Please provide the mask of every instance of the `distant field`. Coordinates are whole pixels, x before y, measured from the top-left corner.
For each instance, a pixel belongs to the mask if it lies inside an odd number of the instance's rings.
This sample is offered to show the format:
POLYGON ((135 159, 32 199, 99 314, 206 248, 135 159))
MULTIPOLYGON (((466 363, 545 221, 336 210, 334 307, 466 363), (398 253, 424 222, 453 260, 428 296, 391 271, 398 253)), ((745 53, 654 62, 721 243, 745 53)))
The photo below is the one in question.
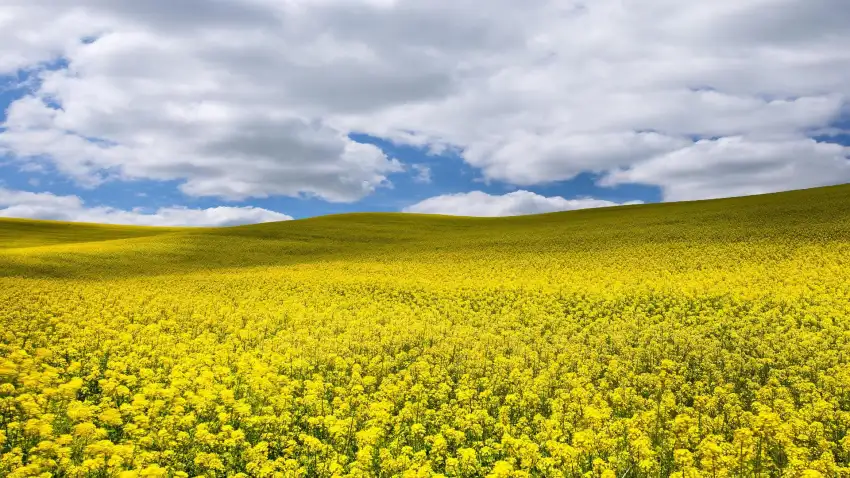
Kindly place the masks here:
POLYGON ((352 214, 229 228, 151 228, 0 219, 0 476, 321 476, 472 476, 645 477, 687 476, 806 477, 850 475, 850 185, 741 198, 596 209, 531 216, 492 219, 400 214, 352 214))

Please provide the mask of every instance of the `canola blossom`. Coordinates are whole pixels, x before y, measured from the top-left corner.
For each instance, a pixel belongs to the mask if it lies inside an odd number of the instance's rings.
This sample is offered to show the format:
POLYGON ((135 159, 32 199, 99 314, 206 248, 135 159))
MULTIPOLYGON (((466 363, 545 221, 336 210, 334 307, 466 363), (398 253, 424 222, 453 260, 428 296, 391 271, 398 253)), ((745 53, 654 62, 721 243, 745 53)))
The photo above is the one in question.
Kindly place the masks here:
POLYGON ((0 219, 0 476, 9 477, 481 477, 850 477, 850 187, 844 186, 728 200, 626 207, 515 218, 479 219, 394 214, 333 216, 285 223, 217 229, 128 228, 0 219))

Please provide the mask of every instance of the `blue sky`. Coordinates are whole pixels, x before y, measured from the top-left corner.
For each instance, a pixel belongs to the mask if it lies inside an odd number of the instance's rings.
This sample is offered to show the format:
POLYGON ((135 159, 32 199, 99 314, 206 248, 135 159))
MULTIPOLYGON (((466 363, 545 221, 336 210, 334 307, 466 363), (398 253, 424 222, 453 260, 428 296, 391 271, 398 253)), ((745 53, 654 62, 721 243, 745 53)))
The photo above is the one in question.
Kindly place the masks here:
POLYGON ((155 1, 142 16, 130 6, 83 1, 78 6, 18 7, 0 38, 0 216, 147 224, 225 225, 359 211, 398 211, 487 216, 526 214, 640 202, 673 201, 753 194, 850 182, 850 85, 850 65, 843 48, 850 42, 850 25, 824 21, 849 8, 846 4, 813 5, 797 0, 769 7, 756 0, 719 0, 706 8, 654 0, 637 7, 612 0, 600 0, 582 9, 562 10, 555 1, 541 0, 523 7, 500 1, 483 13, 472 0, 405 0, 385 5, 371 1, 329 2, 293 11, 291 5, 232 1, 222 10, 179 10, 184 7, 155 1), (741 29, 741 18, 762 17, 761 29, 741 29), (419 29, 419 25, 440 25, 439 31, 419 29))

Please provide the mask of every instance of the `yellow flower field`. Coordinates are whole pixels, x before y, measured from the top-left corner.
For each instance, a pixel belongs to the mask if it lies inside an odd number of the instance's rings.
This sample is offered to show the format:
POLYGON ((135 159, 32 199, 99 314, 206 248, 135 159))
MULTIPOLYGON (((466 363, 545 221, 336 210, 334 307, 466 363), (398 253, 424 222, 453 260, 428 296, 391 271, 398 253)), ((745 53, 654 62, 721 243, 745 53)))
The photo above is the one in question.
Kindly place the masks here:
POLYGON ((0 220, 0 476, 108 477, 475 476, 510 477, 850 477, 850 186, 840 187, 704 202, 634 206, 514 218, 480 219, 394 214, 356 214, 224 229, 159 229, 0 220))

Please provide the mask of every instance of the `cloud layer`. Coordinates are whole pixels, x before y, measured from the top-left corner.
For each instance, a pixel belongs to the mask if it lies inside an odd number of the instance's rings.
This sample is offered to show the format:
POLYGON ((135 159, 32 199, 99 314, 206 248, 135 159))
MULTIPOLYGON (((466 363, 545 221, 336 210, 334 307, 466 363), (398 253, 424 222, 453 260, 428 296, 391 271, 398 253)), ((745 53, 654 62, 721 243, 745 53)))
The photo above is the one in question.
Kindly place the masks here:
POLYGON ((846 148, 810 140, 812 132, 831 127, 847 112, 850 93, 850 4, 845 0, 716 0, 708 3, 667 0, 526 1, 492 0, 484 9, 474 0, 181 1, 84 0, 58 3, 46 0, 13 0, 0 7, 0 72, 35 71, 34 91, 11 106, 0 140, 0 154, 12 155, 21 163, 43 162, 90 188, 104 181, 133 179, 178 180, 187 195, 239 199, 277 195, 318 197, 333 202, 353 202, 390 183, 394 174, 426 175, 387 156, 380 148, 351 141, 348 133, 361 132, 438 151, 450 147, 485 178, 525 187, 567 180, 583 172, 597 172, 605 185, 633 182, 659 186, 667 200, 753 193, 850 181, 846 148), (39 71, 39 63, 64 59, 58 67, 39 71))
POLYGON ((480 191, 436 196, 422 201, 404 209, 405 212, 466 216, 495 217, 500 216, 512 216, 591 208, 616 206, 626 204, 640 204, 640 200, 622 203, 590 198, 567 199, 558 196, 552 197, 547 197, 523 190, 519 190, 502 195, 492 195, 480 191))
POLYGON ((819 142, 809 139, 777 139, 770 141, 760 141, 737 137, 728 137, 715 140, 701 140, 688 147, 655 157, 625 170, 612 172, 602 180, 603 184, 641 183, 661 186, 665 199, 675 201, 714 198, 771 192, 839 182, 850 178, 850 148, 836 144, 819 142))
POLYGON ((38 193, 0 188, 0 217, 28 218, 83 222, 134 225, 163 226, 228 226, 254 223, 291 220, 290 216, 277 212, 255 207, 215 207, 204 209, 192 209, 181 207, 160 208, 152 212, 145 212, 141 210, 125 210, 101 206, 87 207, 79 197, 71 195, 60 196, 49 193, 38 193))

